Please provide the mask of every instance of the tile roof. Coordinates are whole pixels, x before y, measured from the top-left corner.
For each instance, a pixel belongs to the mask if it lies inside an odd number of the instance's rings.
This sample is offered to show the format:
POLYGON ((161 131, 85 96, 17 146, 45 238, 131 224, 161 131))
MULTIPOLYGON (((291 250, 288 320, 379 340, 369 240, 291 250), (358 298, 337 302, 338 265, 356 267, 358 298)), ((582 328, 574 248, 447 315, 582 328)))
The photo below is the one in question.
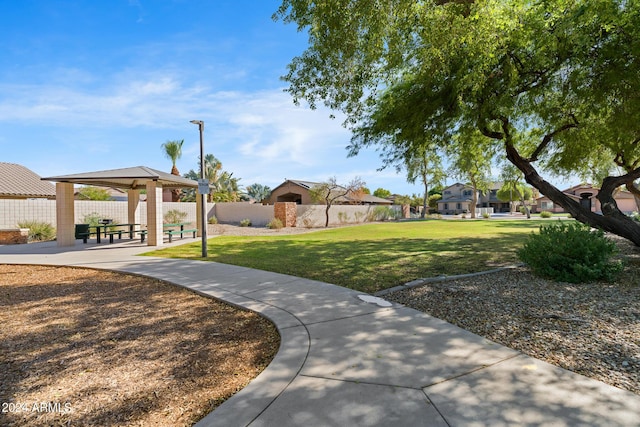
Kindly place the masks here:
POLYGON ((5 198, 55 198, 56 193, 55 186, 51 183, 42 181, 40 176, 35 173, 24 166, 12 163, 0 162, 0 197, 5 198))
MULTIPOLYGON (((289 183, 293 183, 307 190, 323 183, 310 181, 298 180, 286 179, 284 183, 275 188, 273 191, 289 183)), ((359 200, 360 202, 372 204, 392 204, 392 201, 374 196, 369 194, 363 194, 359 200)), ((355 200, 347 195, 339 197, 336 201, 349 203, 355 200)), ((344 189, 345 187, 339 185, 337 186, 344 189)))
POLYGON ((199 187, 197 181, 174 175, 143 166, 106 170, 43 178, 45 180, 51 181, 100 186, 106 187, 143 189, 148 181, 155 181, 161 184, 165 188, 183 188, 181 187, 195 188, 199 187))

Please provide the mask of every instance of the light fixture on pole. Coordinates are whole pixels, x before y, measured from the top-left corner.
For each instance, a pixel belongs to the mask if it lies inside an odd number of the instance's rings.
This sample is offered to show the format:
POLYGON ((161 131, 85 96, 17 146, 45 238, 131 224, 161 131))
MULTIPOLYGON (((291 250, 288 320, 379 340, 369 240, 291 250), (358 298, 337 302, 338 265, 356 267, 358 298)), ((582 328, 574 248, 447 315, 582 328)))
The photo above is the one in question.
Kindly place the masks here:
POLYGON ((198 193, 200 193, 201 201, 201 227, 202 249, 202 256, 203 258, 207 257, 207 224, 206 203, 206 199, 208 192, 208 181, 205 177, 204 158, 204 151, 203 138, 204 122, 200 120, 190 120, 191 123, 198 125, 200 138, 200 177, 198 189, 198 193), (203 188, 206 184, 206 191, 203 191, 203 188))

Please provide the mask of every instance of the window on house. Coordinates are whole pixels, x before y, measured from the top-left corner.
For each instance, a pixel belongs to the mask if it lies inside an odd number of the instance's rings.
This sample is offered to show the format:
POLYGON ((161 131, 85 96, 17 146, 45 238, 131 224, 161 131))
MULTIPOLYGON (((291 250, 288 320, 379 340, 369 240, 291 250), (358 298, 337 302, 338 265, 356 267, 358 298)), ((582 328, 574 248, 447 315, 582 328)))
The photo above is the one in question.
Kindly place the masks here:
POLYGON ((462 209, 461 203, 457 203, 456 208, 457 209, 459 210, 462 209))
POLYGON ((553 202, 549 201, 542 201, 541 204, 541 209, 545 210, 549 210, 553 209, 553 202))
POLYGON ((463 196, 470 196, 472 195, 472 191, 470 190, 464 190, 463 192, 463 196))
POLYGON ((448 207, 448 203, 445 203, 444 206, 444 210, 448 210, 449 208, 448 207))
POLYGON ((448 190, 443 192, 445 193, 443 194, 447 195, 451 195, 451 191, 448 190))

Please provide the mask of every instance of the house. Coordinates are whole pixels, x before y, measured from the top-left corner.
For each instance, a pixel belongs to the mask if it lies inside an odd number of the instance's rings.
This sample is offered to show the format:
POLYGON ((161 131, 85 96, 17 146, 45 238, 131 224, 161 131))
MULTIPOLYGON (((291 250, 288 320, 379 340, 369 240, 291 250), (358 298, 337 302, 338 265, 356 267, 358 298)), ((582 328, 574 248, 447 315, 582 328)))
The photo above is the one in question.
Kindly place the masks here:
MULTIPOLYGON (((438 211, 443 214, 457 214, 471 212, 473 200, 473 187, 462 183, 456 183, 443 189, 442 198, 437 202, 438 206, 438 211)), ((502 187, 502 183, 493 183, 486 193, 477 190, 477 203, 476 208, 493 208, 493 212, 509 212, 510 207, 508 202, 503 202, 497 198, 497 192, 502 187)))
MULTIPOLYGON (((320 185, 322 183, 299 180, 291 180, 287 180, 272 190, 269 200, 270 205, 276 202, 293 202, 304 205, 316 204, 312 199, 309 190, 315 186, 320 185)), ((358 195, 358 197, 347 195, 336 200, 335 204, 357 204, 361 205, 365 204, 378 205, 389 205, 393 204, 390 200, 384 199, 367 194, 358 195)))
POLYGON ((56 199, 56 189, 54 185, 49 182, 42 181, 40 176, 24 166, 12 163, 0 162, 0 199, 56 199))
MULTIPOLYGON (((563 190, 563 193, 593 212, 601 212, 601 206, 599 201, 596 197, 599 191, 599 189, 588 183, 583 183, 563 190)), ((633 194, 626 190, 620 190, 614 194, 614 198, 620 210, 626 213, 630 213, 638 209, 633 194)), ((556 213, 565 211, 563 207, 556 205, 547 197, 543 195, 535 200, 538 211, 547 211, 556 213)))

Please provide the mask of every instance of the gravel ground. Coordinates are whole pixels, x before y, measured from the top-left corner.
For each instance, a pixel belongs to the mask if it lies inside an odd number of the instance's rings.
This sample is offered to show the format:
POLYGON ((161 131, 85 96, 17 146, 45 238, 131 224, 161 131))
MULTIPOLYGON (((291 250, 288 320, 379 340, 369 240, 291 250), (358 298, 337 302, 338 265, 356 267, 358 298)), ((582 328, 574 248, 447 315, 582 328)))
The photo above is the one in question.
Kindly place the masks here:
POLYGON ((428 284, 420 287, 388 294, 384 298, 417 309, 499 343, 555 365, 640 395, 640 249, 622 239, 615 239, 626 264, 625 270, 615 283, 568 284, 542 279, 533 275, 524 267, 463 279, 428 284))

